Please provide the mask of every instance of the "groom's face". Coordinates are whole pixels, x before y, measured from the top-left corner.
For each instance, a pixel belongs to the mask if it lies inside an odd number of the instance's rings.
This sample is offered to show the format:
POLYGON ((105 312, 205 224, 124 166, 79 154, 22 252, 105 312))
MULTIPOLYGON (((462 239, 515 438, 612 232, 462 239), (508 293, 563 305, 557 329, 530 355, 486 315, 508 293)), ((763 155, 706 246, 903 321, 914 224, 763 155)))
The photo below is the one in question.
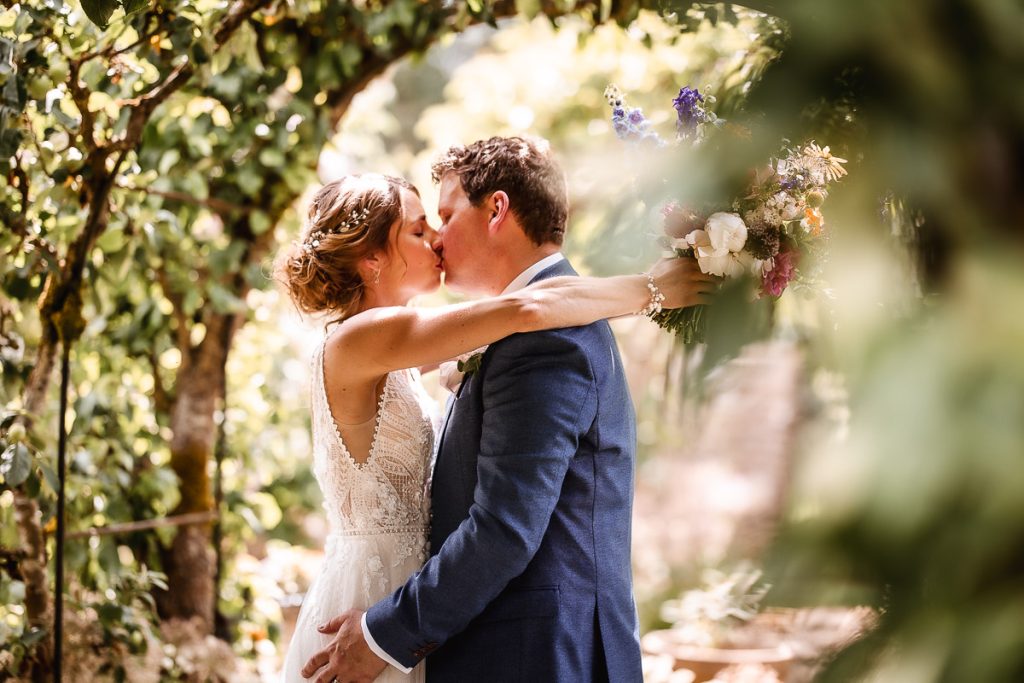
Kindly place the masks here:
POLYGON ((490 215, 486 208, 473 206, 462 187, 459 177, 454 173, 448 173, 441 179, 438 209, 441 225, 439 232, 442 244, 442 253, 446 285, 457 291, 471 293, 485 293, 489 291, 490 269, 488 256, 488 223, 490 215))

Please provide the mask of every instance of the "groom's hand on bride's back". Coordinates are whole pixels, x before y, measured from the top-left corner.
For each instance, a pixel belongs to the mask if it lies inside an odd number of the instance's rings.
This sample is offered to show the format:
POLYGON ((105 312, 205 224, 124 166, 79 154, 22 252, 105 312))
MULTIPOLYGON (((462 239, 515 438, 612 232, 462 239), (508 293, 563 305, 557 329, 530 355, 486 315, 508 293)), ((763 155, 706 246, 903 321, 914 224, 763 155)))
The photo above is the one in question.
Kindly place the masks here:
POLYGON ((317 627, 320 633, 333 636, 325 648, 317 652, 310 658, 301 671, 303 677, 310 679, 315 676, 314 683, 370 683, 387 667, 387 663, 378 657, 369 647, 364 637, 361 623, 363 610, 350 610, 317 627))

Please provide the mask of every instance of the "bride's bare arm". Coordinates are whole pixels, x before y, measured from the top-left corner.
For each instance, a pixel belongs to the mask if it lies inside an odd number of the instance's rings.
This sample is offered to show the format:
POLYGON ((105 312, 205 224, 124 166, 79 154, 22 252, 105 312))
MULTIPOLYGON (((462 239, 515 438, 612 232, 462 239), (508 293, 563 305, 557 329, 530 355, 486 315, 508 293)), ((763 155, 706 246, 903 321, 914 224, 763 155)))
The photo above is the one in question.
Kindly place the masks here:
MULTIPOLYGON (((550 279, 510 294, 435 308, 388 307, 371 309, 349 319, 331 340, 347 358, 349 367, 368 377, 376 377, 392 370, 435 364, 516 333, 583 325, 636 312, 644 308, 650 300, 647 275, 626 275, 603 278, 587 277, 562 277, 550 279)), ((664 308, 679 308, 703 303, 718 279, 702 274, 693 259, 662 259, 650 271, 665 298, 664 308)))

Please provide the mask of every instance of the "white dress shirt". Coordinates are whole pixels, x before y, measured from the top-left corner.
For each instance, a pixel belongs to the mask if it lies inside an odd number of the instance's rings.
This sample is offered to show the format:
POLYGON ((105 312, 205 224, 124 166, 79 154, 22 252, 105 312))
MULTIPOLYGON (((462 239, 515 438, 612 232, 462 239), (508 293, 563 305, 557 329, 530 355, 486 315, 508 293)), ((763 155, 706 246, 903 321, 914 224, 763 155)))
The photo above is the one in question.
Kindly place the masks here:
MULTIPOLYGON (((561 252, 557 252, 541 259, 524 270, 505 287, 501 294, 510 293, 526 287, 537 274, 551 266, 565 259, 561 252)), ((369 648, 380 658, 403 673, 410 673, 413 668, 404 666, 394 659, 377 644, 369 630, 365 612, 361 620, 361 626, 364 637, 369 648)), ((479 353, 487 348, 486 346, 471 353, 479 353)), ((454 365, 456 361, 447 361, 454 365)))
POLYGON ((538 261, 526 269, 510 282, 501 293, 504 294, 510 293, 526 287, 534 277, 542 271, 565 259, 561 252, 556 252, 538 261))

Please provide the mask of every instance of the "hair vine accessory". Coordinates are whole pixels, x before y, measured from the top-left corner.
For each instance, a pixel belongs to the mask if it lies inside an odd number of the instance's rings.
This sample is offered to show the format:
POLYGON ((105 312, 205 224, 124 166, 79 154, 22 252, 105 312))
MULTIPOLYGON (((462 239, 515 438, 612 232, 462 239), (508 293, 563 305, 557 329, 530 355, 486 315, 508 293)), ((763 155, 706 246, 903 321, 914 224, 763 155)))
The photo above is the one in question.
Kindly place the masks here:
MULTIPOLYGON (((343 234, 355 230, 364 223, 371 213, 370 208, 367 206, 359 210, 352 213, 334 229, 324 230, 318 230, 310 233, 302 246, 307 252, 311 252, 320 246, 320 241, 330 234, 343 234)), ((311 220, 314 224, 318 222, 321 215, 319 209, 311 220)))
POLYGON ((647 279, 647 287, 650 294, 650 298, 646 306, 636 313, 642 315, 652 318, 663 310, 662 302, 666 299, 664 295, 656 285, 654 278, 650 273, 643 273, 647 279))

